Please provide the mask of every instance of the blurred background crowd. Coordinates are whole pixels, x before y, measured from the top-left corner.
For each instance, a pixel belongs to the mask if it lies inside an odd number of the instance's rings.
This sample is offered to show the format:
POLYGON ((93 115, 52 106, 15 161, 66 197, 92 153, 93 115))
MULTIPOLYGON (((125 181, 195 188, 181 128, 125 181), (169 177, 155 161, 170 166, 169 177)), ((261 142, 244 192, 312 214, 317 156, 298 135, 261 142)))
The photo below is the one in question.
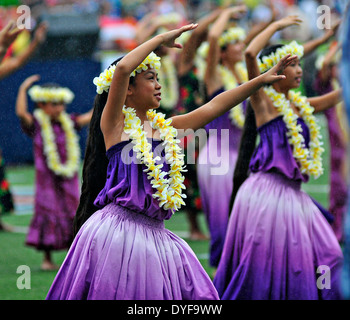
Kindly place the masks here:
MULTIPOLYGON (((6 57, 19 55, 29 46, 39 24, 44 20, 48 26, 46 40, 35 53, 30 62, 14 75, 0 82, 1 100, 0 109, 12 108, 19 84, 30 74, 39 73, 43 81, 47 79, 72 88, 75 93, 76 98, 70 108, 79 112, 87 110, 91 105, 95 92, 91 80, 112 61, 121 54, 129 51, 145 38, 140 33, 149 32, 149 24, 142 30, 142 24, 144 20, 152 21, 152 26, 170 28, 179 26, 189 22, 194 22, 220 6, 244 3, 249 8, 246 16, 240 20, 241 26, 248 29, 259 23, 270 21, 272 14, 276 19, 289 14, 298 14, 304 21, 300 29, 290 28, 274 36, 273 41, 293 39, 303 42, 320 36, 325 31, 317 27, 317 19, 321 18, 317 8, 321 5, 326 5, 331 9, 332 15, 339 15, 346 5, 347 0, 240 0, 236 1, 218 0, 94 0, 22 0, 0 0, 0 30, 11 20, 17 21, 23 14, 20 5, 27 5, 30 9, 30 29, 23 31, 8 51, 6 57)), ((21 163, 32 162, 32 153, 29 145, 19 130, 12 128, 19 128, 16 116, 13 112, 1 115, 1 123, 13 124, 7 129, 0 130, 0 141, 6 161, 10 163, 21 163), (11 135, 12 141, 7 140, 11 135)), ((311 72, 305 72, 305 76, 314 76, 311 72)), ((85 139, 81 139, 83 148, 85 139)))
MULTIPOLYGON (((136 0, 132 1, 122 0, 26 0, 22 1, 16 0, 0 0, 0 29, 11 19, 18 19, 17 9, 19 5, 26 5, 31 9, 32 29, 34 29, 39 21, 45 20, 50 23, 48 34, 63 35, 69 34, 77 36, 81 34, 98 34, 98 42, 94 50, 104 50, 109 49, 124 50, 131 49, 135 44, 135 32, 137 23, 150 14, 156 19, 160 19, 171 14, 173 22, 177 25, 195 21, 219 6, 243 3, 247 5, 249 11, 242 23, 252 25, 264 21, 269 21, 272 13, 268 1, 264 0, 242 0, 238 1, 216 0, 136 0), (173 19, 176 13, 176 21, 173 19)), ((302 41, 318 36, 324 31, 317 27, 317 19, 321 16, 317 9, 320 5, 327 5, 333 13, 340 12, 341 7, 345 5, 346 0, 335 1, 331 0, 274 0, 273 4, 277 14, 276 18, 290 14, 298 14, 304 21, 302 29, 297 33, 283 35, 302 41)), ((24 39, 18 39, 16 47, 25 45, 24 39)), ((23 33, 22 38, 26 37, 23 33)))

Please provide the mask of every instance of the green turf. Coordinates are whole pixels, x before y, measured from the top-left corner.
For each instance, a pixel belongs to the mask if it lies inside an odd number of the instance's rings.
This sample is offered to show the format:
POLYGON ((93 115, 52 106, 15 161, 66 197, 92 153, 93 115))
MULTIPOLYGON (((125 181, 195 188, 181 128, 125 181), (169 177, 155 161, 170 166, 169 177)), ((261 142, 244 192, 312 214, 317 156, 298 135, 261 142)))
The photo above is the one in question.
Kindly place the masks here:
MULTIPOLYGON (((25 245, 25 230, 29 225, 32 215, 28 214, 20 215, 13 214, 3 216, 2 220, 7 224, 18 227, 19 232, 8 233, 0 231, 0 300, 39 300, 44 299, 49 288, 55 276, 56 272, 41 271, 40 267, 42 260, 42 253, 32 248, 25 245), (30 289, 18 289, 17 285, 17 281, 22 274, 16 273, 17 268, 22 265, 29 266, 31 272, 30 277, 30 289)), ((170 220, 165 222, 166 227, 180 236, 185 238, 196 254, 203 266, 211 277, 214 271, 208 264, 208 259, 209 241, 191 241, 185 237, 188 233, 188 225, 186 216, 182 211, 174 215, 170 220)), ((324 116, 320 116, 325 145, 324 163, 325 171, 324 175, 317 180, 310 179, 309 183, 302 188, 327 208, 328 205, 328 197, 327 193, 328 181, 328 140, 325 128, 324 116)), ((28 186, 33 185, 34 179, 34 171, 32 166, 25 166, 21 167, 11 167, 7 168, 7 176, 11 186, 28 186)), ((55 263, 61 264, 66 254, 66 251, 60 251, 53 254, 55 263)), ((204 215, 201 213, 199 217, 200 224, 204 231, 208 234, 207 226, 206 225, 204 215)))
MULTIPOLYGON (((15 233, 9 233, 1 232, 0 250, 1 254, 0 261, 0 300, 25 300, 29 299, 31 300, 44 299, 49 288, 55 276, 56 272, 42 271, 40 269, 42 258, 42 254, 36 250, 24 245, 25 239, 25 234, 15 233), (16 282, 19 281, 19 284, 23 283, 19 277, 25 274, 23 272, 17 273, 18 267, 24 265, 30 267, 30 289, 19 289, 16 282)), ((65 252, 61 251, 54 254, 54 258, 58 264, 64 260, 65 252)))
MULTIPOLYGON (((25 246, 25 232, 29 225, 33 214, 16 215, 18 214, 7 214, 2 217, 2 220, 5 224, 17 227, 15 232, 0 232, 0 300, 15 300, 19 299, 24 300, 30 299, 31 300, 45 299, 48 290, 55 276, 56 271, 41 271, 40 268, 43 256, 41 252, 31 247, 25 246), (22 265, 27 265, 30 269, 30 289, 18 289, 17 281, 24 273, 17 273, 17 268, 22 265)), ((180 211, 173 216, 170 220, 165 222, 165 226, 185 239, 193 249, 205 269, 209 275, 213 274, 214 269, 208 265, 208 259, 209 241, 191 241, 186 238, 188 234, 188 225, 185 213, 180 211)), ((22 166, 18 167, 7 167, 7 177, 10 183, 11 187, 33 185, 34 181, 34 170, 32 166, 22 166)), ((66 251, 54 252, 53 256, 55 263, 61 264, 65 257, 66 251)), ((208 233, 204 215, 200 212, 199 217, 200 225, 204 232, 208 233)))

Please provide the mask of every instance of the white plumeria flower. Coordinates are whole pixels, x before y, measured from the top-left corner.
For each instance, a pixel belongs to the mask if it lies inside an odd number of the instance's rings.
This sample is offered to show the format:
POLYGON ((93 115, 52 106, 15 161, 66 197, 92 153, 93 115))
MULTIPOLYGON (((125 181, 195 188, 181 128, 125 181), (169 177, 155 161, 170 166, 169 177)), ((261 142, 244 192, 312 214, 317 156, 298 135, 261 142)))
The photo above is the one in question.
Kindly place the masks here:
POLYGON ((277 49, 276 52, 272 53, 268 56, 263 56, 262 60, 258 59, 258 63, 260 71, 260 72, 264 72, 270 69, 274 66, 284 57, 288 54, 295 55, 297 55, 299 59, 301 59, 304 53, 304 48, 303 46, 298 44, 296 41, 293 41, 288 44, 283 46, 283 47, 277 49))
POLYGON ((58 119, 62 126, 62 128, 65 134, 66 141, 67 159, 64 164, 61 163, 57 148, 55 136, 51 125, 51 121, 48 115, 41 109, 36 109, 34 112, 34 116, 40 124, 41 130, 41 135, 43 140, 44 150, 48 167, 51 170, 56 174, 68 178, 73 177, 78 171, 80 163, 80 152, 79 141, 74 129, 74 123, 66 112, 61 112, 58 119))
POLYGON ((182 182, 185 180, 181 173, 185 169, 182 160, 184 156, 181 152, 181 148, 177 144, 181 141, 176 138, 177 134, 177 130, 170 126, 171 120, 164 120, 165 114, 158 114, 153 110, 147 111, 147 117, 151 124, 151 127, 160 131, 161 140, 164 140, 165 150, 165 158, 171 163, 169 172, 163 171, 163 164, 156 165, 156 161, 161 161, 160 157, 153 157, 152 146, 147 140, 146 134, 143 130, 140 119, 136 115, 136 111, 132 108, 128 108, 124 106, 123 111, 125 117, 124 122, 124 131, 128 133, 134 144, 133 148, 136 153, 136 157, 147 167, 142 171, 147 172, 147 177, 150 181, 152 188, 157 190, 152 196, 159 201, 159 206, 165 209, 171 209, 173 212, 178 210, 184 203, 182 199, 184 196, 180 190, 186 188, 182 182), (169 179, 165 178, 169 175, 169 179))
POLYGON ((290 103, 283 94, 277 93, 272 86, 264 89, 268 96, 272 99, 273 103, 280 115, 282 115, 288 131, 287 133, 288 141, 293 147, 293 157, 300 163, 300 169, 303 174, 313 175, 316 180, 323 172, 321 154, 325 151, 321 146, 324 144, 319 140, 322 138, 320 134, 320 129, 316 122, 316 118, 312 114, 314 108, 308 103, 306 98, 301 96, 301 94, 290 91, 289 97, 296 107, 297 106, 304 121, 309 128, 311 141, 310 140, 309 149, 305 148, 305 142, 302 134, 302 129, 301 125, 297 124, 297 116, 290 107, 290 103))

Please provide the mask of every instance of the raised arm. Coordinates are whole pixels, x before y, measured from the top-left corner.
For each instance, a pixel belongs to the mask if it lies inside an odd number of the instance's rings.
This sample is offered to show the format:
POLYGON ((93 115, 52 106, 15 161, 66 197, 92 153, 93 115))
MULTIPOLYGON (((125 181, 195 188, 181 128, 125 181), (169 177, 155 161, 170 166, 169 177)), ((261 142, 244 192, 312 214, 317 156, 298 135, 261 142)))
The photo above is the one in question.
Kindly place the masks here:
POLYGON ((215 91, 221 87, 222 83, 221 77, 217 73, 217 67, 219 63, 220 59, 220 52, 219 39, 220 37, 227 27, 227 25, 231 18, 243 13, 247 10, 245 5, 241 5, 239 6, 231 7, 224 10, 216 20, 210 30, 208 37, 209 47, 207 59, 207 65, 205 73, 204 80, 206 87, 208 95, 212 95, 215 91))
POLYGON ((330 29, 321 36, 320 37, 309 41, 304 44, 303 43, 304 51, 304 56, 305 56, 311 53, 321 45, 326 42, 333 36, 334 36, 339 26, 341 21, 337 21, 331 29, 330 29))
POLYGON ((187 114, 176 116, 172 118, 172 124, 175 128, 184 130, 191 129, 196 130, 203 127, 208 123, 212 121, 216 118, 222 115, 233 107, 245 100, 257 90, 263 86, 263 85, 273 83, 282 79, 286 79, 284 75, 277 75, 282 71, 291 63, 296 59, 296 56, 292 57, 289 55, 280 60, 278 64, 265 73, 233 89, 224 92, 218 95, 201 107, 187 114))
MULTIPOLYGON (((272 23, 252 40, 247 48, 245 52, 245 57, 248 74, 249 79, 252 79, 260 75, 260 72, 257 59, 257 55, 263 48, 267 46, 271 38, 277 31, 292 25, 297 25, 301 23, 301 20, 296 16, 288 16, 272 23)), ((261 112, 263 113, 267 111, 268 106, 264 104, 266 96, 263 90, 257 90, 251 95, 250 99, 255 112, 257 114, 261 112)))
POLYGON ((137 24, 135 35, 135 39, 138 44, 142 44, 144 42, 156 32, 158 28, 162 26, 161 21, 158 19, 156 14, 152 12, 143 17, 137 24))
POLYGON ((18 92, 16 103, 16 114, 17 116, 26 127, 30 127, 33 123, 33 119, 32 115, 28 112, 27 93, 27 90, 32 86, 34 82, 38 81, 41 77, 38 75, 33 75, 24 80, 24 81, 21 85, 18 92))
POLYGON ((39 26, 34 35, 34 39, 33 40, 25 51, 19 55, 15 57, 6 59, 0 66, 0 80, 7 76, 16 71, 24 65, 25 65, 35 52, 38 47, 45 41, 47 29, 47 24, 43 23, 39 25, 39 26))
POLYGON ((137 25, 135 37, 137 44, 141 44, 146 41, 156 33, 159 28, 172 29, 177 26, 178 26, 182 19, 179 14, 172 13, 160 15, 160 16, 154 13, 149 13, 145 17, 141 19, 137 25))
POLYGON ((332 43, 328 51, 325 55, 322 64, 319 75, 320 77, 321 83, 327 83, 329 80, 330 82, 331 74, 330 66, 332 62, 332 61, 340 48, 340 45, 338 44, 332 43))
POLYGON ((14 21, 10 21, 0 32, 0 65, 7 51, 10 46, 15 40, 19 34, 19 33, 23 31, 15 27, 15 23, 14 21))
POLYGON ((256 36, 258 34, 273 22, 275 21, 277 13, 277 11, 274 5, 272 0, 269 0, 268 3, 269 7, 271 11, 271 17, 269 21, 259 23, 255 24, 252 25, 244 41, 245 45, 248 46, 249 44, 256 36))
POLYGON ((193 63, 196 53, 196 52, 200 45, 205 39, 207 37, 207 33, 209 25, 214 22, 224 9, 218 8, 208 15, 204 16, 203 18, 198 21, 198 27, 193 31, 188 39, 183 46, 182 52, 180 53, 178 69, 178 74, 179 76, 183 75, 188 72, 193 67, 193 63))
POLYGON ((260 33, 252 40, 248 46, 245 51, 245 56, 247 67, 249 79, 251 79, 259 75, 260 73, 257 61, 257 57, 260 51, 268 45, 271 38, 276 32, 282 29, 292 25, 298 25, 303 21, 297 17, 299 16, 288 16, 272 23, 260 33))
POLYGON ((123 121, 122 107, 123 107, 127 94, 129 83, 129 79, 130 75, 147 56, 154 50, 161 45, 176 48, 181 48, 181 44, 175 43, 175 39, 181 35, 182 33, 196 28, 197 24, 191 24, 156 36, 145 42, 130 52, 122 58, 116 66, 114 74, 109 91, 107 102, 101 117, 101 129, 105 136, 109 134, 114 134, 114 128, 123 121))

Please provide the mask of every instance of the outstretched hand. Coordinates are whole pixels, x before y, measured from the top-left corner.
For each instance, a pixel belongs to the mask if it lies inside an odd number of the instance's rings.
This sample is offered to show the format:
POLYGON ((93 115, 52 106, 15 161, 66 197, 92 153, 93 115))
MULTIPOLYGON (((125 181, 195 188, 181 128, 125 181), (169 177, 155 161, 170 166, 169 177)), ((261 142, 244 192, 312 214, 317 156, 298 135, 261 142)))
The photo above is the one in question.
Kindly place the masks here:
POLYGON ((279 61, 278 64, 271 68, 270 70, 263 74, 265 84, 271 84, 278 81, 287 78, 282 74, 285 68, 289 66, 291 63, 295 62, 298 58, 296 55, 292 56, 288 54, 279 61))
POLYGON ((325 32, 324 36, 324 40, 326 41, 330 38, 336 34, 337 30, 338 30, 341 23, 341 20, 337 20, 332 26, 330 29, 325 32))
POLYGON ((42 22, 38 27, 36 31, 35 30, 34 39, 39 42, 38 43, 42 44, 46 39, 47 32, 48 28, 48 24, 46 22, 42 22))
POLYGON ((237 19, 241 18, 242 17, 247 13, 248 9, 246 5, 237 5, 239 6, 234 6, 227 9, 231 14, 232 18, 237 19))
POLYGON ((295 25, 299 25, 304 21, 301 19, 296 15, 291 15, 289 16, 288 16, 274 22, 277 24, 278 28, 278 30, 281 30, 289 26, 295 25))
POLYGON ((26 90, 32 86, 34 82, 36 82, 40 79, 40 75, 36 74, 31 76, 30 76, 24 80, 22 84, 21 85, 21 89, 22 87, 25 91, 26 90))
POLYGON ((0 48, 4 48, 6 51, 9 47, 14 41, 22 30, 18 29, 16 26, 14 21, 10 21, 0 32, 0 48))
POLYGON ((166 46, 170 48, 177 48, 181 49, 182 47, 182 45, 178 43, 175 42, 176 38, 177 38, 183 33, 194 29, 197 28, 198 24, 190 24, 188 25, 182 26, 181 28, 172 30, 164 33, 161 35, 163 38, 163 40, 162 45, 166 46))

